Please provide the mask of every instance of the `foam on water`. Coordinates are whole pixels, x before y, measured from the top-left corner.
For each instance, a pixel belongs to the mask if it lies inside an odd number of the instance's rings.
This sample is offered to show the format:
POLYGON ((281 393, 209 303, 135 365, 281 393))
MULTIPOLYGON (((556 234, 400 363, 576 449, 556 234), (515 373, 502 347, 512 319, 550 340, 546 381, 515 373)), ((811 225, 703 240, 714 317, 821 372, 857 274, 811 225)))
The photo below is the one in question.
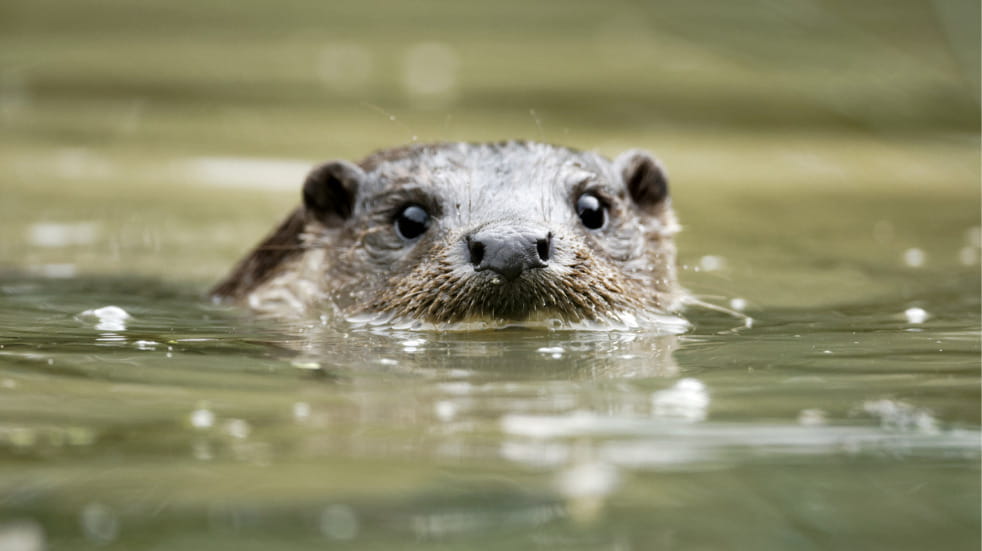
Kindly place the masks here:
POLYGON ((125 331, 127 328, 126 322, 131 318, 130 314, 118 306, 112 305, 84 311, 79 314, 79 318, 86 320, 95 320, 95 329, 102 331, 125 331))

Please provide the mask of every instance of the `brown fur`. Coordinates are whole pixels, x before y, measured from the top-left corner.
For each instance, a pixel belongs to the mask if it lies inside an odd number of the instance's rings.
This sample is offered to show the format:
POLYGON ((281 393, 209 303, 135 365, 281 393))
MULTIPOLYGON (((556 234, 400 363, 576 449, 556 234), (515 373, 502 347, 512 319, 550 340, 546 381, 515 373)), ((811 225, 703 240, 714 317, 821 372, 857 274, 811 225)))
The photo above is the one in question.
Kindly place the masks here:
POLYGON ((302 208, 297 208, 273 230, 270 234, 233 268, 229 275, 212 289, 211 295, 221 297, 242 297, 267 280, 276 270, 293 258, 302 254, 304 248, 301 237, 306 225, 302 208))
POLYGON ((495 144, 449 144, 413 145, 385 150, 367 157, 357 166, 345 163, 323 165, 308 177, 304 193, 311 191, 306 206, 296 209, 213 290, 215 297, 246 301, 260 310, 267 295, 290 295, 290 302, 312 308, 327 301, 346 317, 371 315, 378 319, 415 320, 439 324, 478 320, 517 320, 553 318, 568 322, 613 320, 638 314, 660 314, 678 309, 682 293, 677 282, 673 238, 677 226, 667 193, 667 183, 660 165, 644 152, 630 152, 612 162, 595 154, 530 142, 506 142, 495 144), (555 254, 544 269, 529 270, 514 281, 505 281, 488 271, 474 271, 463 243, 474 230, 497 224, 516 224, 523 227, 547 228, 555 238, 555 254), (394 215, 406 204, 422 204, 433 217, 433 226, 415 242, 401 240, 393 228, 394 215), (577 196, 585 191, 603 197, 609 206, 609 226, 595 232, 583 228, 573 207, 577 196))

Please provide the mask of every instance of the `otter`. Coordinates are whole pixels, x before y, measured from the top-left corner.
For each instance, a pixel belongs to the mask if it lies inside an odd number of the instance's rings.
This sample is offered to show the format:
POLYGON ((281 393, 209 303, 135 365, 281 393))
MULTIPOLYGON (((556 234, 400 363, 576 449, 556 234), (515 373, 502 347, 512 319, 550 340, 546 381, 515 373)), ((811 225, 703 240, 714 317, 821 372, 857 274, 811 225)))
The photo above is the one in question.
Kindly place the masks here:
POLYGON ((635 324, 679 312, 684 296, 677 279, 674 234, 680 229, 670 201, 667 174, 657 159, 643 150, 630 150, 611 160, 597 153, 530 141, 509 142, 416 144, 378 151, 356 164, 339 159, 313 168, 302 185, 302 203, 211 291, 214 299, 243 303, 257 311, 279 314, 332 313, 352 322, 444 326, 474 322, 574 324, 580 322, 635 324))

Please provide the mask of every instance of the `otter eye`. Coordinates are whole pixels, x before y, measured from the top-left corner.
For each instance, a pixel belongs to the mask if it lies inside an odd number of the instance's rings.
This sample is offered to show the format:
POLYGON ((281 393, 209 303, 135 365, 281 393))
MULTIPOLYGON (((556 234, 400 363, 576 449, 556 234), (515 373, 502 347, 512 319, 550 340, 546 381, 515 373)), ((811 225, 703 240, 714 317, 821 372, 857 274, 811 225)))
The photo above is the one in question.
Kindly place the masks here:
POLYGON ((606 225, 607 209, 603 202, 595 195, 591 193, 585 193, 580 195, 576 202, 576 210, 581 221, 586 228, 593 230, 601 229, 606 225))
POLYGON ((430 215, 421 207, 417 205, 408 205, 401 210, 395 220, 395 226, 398 234, 403 238, 407 240, 412 240, 421 235, 428 229, 430 222, 430 215))

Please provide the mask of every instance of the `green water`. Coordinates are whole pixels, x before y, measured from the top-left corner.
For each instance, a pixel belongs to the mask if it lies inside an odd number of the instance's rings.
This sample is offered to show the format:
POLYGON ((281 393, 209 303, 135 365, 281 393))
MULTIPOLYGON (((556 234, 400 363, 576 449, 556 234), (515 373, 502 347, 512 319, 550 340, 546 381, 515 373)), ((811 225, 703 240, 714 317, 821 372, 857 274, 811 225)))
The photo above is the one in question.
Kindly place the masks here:
POLYGON ((367 549, 979 549, 980 540, 980 354, 978 5, 971 2, 767 2, 661 5, 638 3, 349 3, 6 2, 0 10, 0 550, 367 549), (693 326, 681 335, 615 331, 375 332, 313 322, 273 322, 203 300, 204 292, 297 201, 304 167, 326 158, 352 158, 413 140, 541 139, 614 154, 634 146, 651 149, 666 163, 683 231, 679 237, 681 278, 692 293, 713 304, 743 306, 754 324, 696 306, 684 313, 693 326), (116 322, 82 313, 112 305, 132 316, 116 322))

